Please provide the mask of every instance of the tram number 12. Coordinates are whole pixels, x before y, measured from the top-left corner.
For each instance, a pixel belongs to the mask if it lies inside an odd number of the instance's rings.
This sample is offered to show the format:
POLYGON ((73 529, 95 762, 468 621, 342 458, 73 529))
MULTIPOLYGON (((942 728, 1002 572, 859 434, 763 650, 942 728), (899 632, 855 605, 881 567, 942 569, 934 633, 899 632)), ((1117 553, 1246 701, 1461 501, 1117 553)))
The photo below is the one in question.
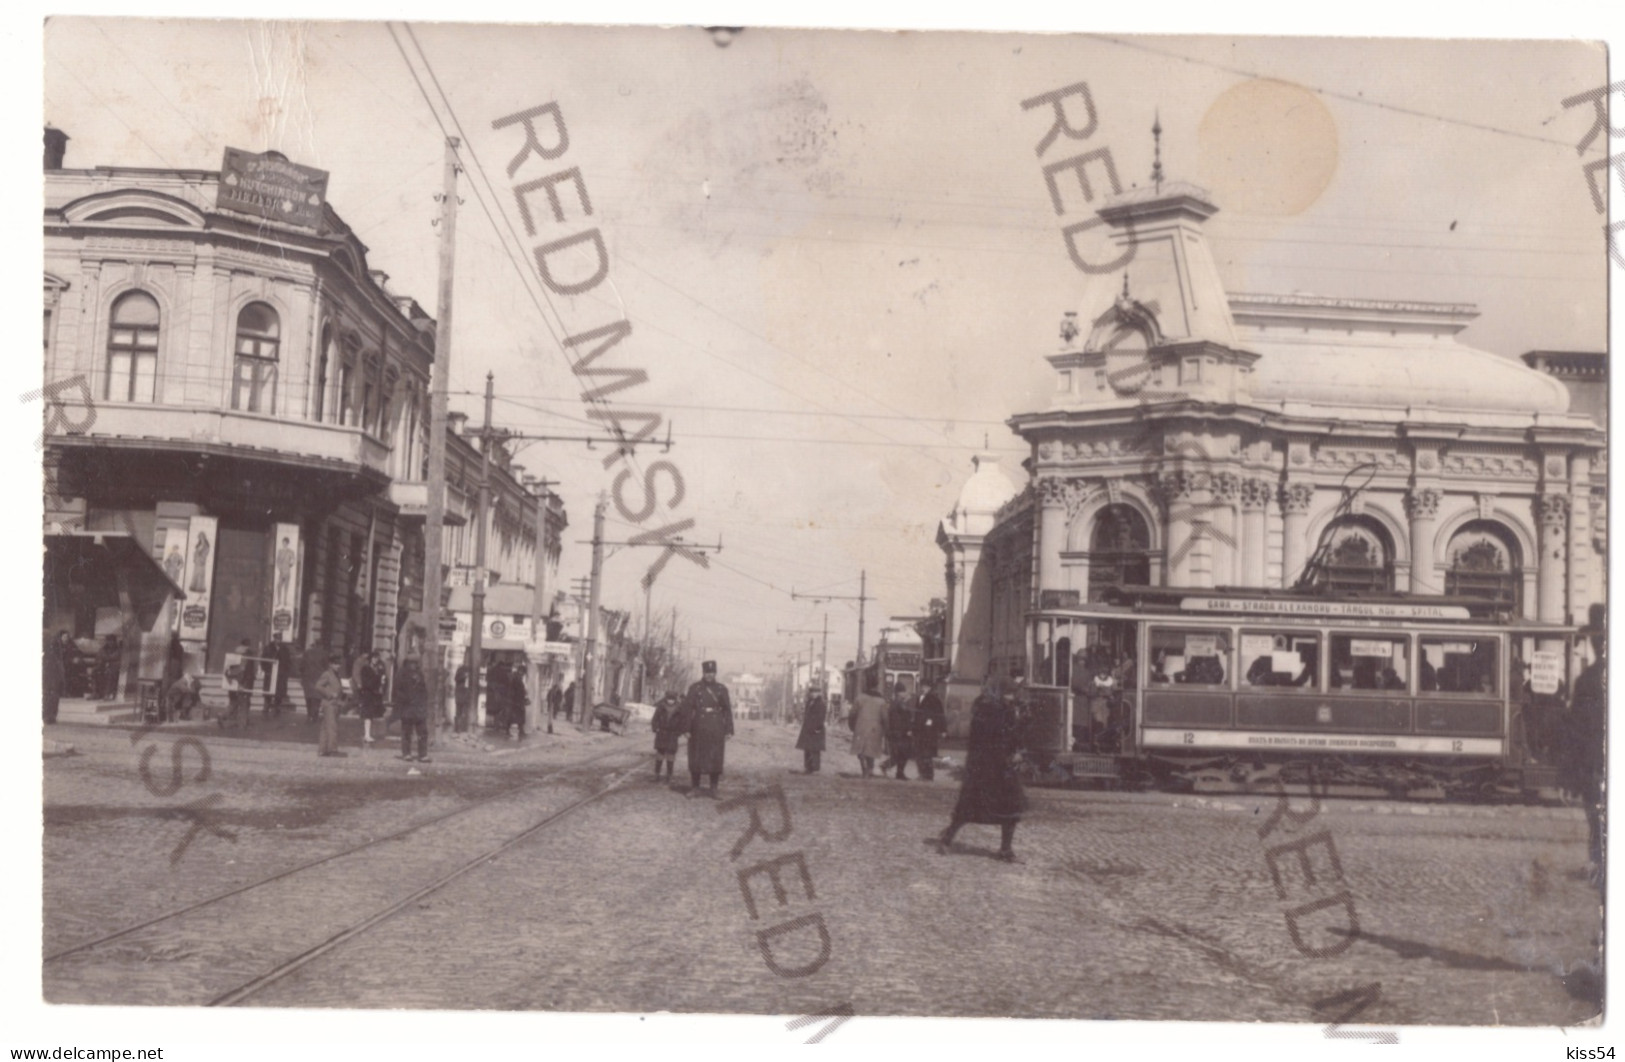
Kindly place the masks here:
POLYGON ((1183 744, 1190 745, 1194 744, 1194 732, 1184 732, 1183 737, 1183 744))
POLYGON ((1453 740, 1451 743, 1451 752, 1463 752, 1463 741, 1459 740, 1453 740))

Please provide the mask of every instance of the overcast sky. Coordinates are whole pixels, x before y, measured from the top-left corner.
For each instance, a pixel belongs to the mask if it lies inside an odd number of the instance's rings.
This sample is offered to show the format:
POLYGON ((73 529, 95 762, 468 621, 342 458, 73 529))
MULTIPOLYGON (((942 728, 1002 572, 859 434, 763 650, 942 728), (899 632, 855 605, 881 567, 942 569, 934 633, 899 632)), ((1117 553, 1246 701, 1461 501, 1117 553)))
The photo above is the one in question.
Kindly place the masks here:
MULTIPOLYGON (((330 173, 329 202, 370 248, 369 263, 433 314, 442 133, 401 48, 433 97, 442 88, 468 145, 456 269, 453 405, 477 417, 485 372, 495 372, 501 426, 576 434, 591 428, 557 336, 628 318, 634 334, 603 360, 648 371, 648 382, 617 397, 669 419, 676 447, 640 454, 641 468, 665 458, 681 470, 686 497, 636 525, 611 514, 612 540, 692 516, 692 541, 725 543, 707 572, 677 558, 654 584, 654 609, 679 608, 691 644, 732 670, 762 668, 807 639, 775 632, 819 626, 820 606, 790 600, 790 589, 857 595, 859 571, 869 573, 869 632, 943 594, 943 559, 933 540, 985 438, 1019 482, 1022 450, 1002 421, 1045 402, 1058 322, 1094 282, 1069 262, 1059 228, 1090 216, 1073 186, 1057 218, 1035 152, 1050 117, 1021 100, 1087 80, 1100 124, 1086 147, 1108 147, 1124 186, 1149 180, 1153 115, 1160 115, 1166 174, 1210 187, 1221 211, 1209 228, 1229 290, 1477 303, 1482 314, 1461 340, 1509 358, 1529 349, 1606 349, 1606 277, 1599 220, 1584 181, 1575 144, 1591 123, 1589 108, 1564 111, 1559 100, 1605 84, 1604 51, 1581 43, 1506 43, 746 30, 722 48, 702 29, 615 29, 413 24, 413 36, 380 23, 160 22, 60 19, 45 27, 45 118, 71 135, 66 164, 219 168, 222 148, 273 149, 330 173), (567 185, 569 218, 515 244, 505 226, 521 226, 506 169, 521 139, 492 121, 555 100, 569 125, 569 151, 552 165, 529 159, 513 181, 578 166, 609 256, 606 282, 539 310, 536 282, 520 275, 531 246, 585 229, 567 185)), ((593 500, 615 475, 574 442, 528 447, 518 461, 559 481, 571 517, 562 578, 586 574, 593 500)), ((658 551, 622 548, 606 562, 605 604, 642 611, 638 580, 658 551)), ((830 604, 831 659, 849 659, 856 645, 856 603, 830 604)))

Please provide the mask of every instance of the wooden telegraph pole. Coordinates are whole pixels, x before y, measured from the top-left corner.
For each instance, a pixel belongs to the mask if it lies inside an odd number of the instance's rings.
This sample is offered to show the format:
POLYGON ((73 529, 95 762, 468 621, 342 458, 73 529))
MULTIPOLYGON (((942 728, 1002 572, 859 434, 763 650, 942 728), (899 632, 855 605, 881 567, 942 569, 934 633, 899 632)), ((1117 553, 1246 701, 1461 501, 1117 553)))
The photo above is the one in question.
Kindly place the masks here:
MULTIPOLYGON (((525 484, 535 495, 537 512, 535 535, 536 564, 534 575, 530 630, 533 644, 546 641, 545 619, 546 605, 546 568, 549 558, 549 539, 547 519, 551 496, 550 487, 558 483, 547 479, 529 478, 525 484)), ((532 702, 540 712, 547 712, 546 693, 542 688, 542 669, 540 659, 532 659, 530 663, 530 686, 532 702)), ((546 725, 547 733, 553 733, 551 712, 547 714, 546 725)))
POLYGON ((585 649, 582 680, 579 686, 581 707, 580 730, 590 730, 593 698, 593 684, 596 661, 596 642, 599 624, 600 594, 604 539, 604 524, 608 502, 607 495, 601 494, 595 509, 588 609, 587 642, 585 649))
POLYGON ((443 721, 445 707, 444 664, 440 627, 443 585, 442 562, 445 486, 446 441, 453 305, 453 272, 457 207, 458 138, 446 137, 444 153, 438 264, 439 278, 430 410, 424 565, 422 588, 427 642, 422 657, 426 687, 434 701, 433 721, 443 721))
POLYGON ((494 394, 494 375, 488 371, 485 385, 482 427, 480 432, 481 468, 476 514, 476 550, 472 589, 472 605, 469 671, 469 690, 466 718, 460 714, 456 725, 459 731, 476 729, 478 725, 482 684, 482 656, 485 619, 487 532, 489 506, 490 452, 492 438, 492 409, 494 394))

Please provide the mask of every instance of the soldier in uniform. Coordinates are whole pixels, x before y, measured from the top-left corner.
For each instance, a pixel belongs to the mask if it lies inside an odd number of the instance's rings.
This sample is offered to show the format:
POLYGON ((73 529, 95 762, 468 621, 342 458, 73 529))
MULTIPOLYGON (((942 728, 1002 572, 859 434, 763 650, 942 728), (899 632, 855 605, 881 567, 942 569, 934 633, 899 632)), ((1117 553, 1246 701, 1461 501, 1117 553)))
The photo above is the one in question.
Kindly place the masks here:
POLYGON ((688 743, 688 766, 691 777, 690 795, 698 791, 701 775, 709 775, 709 796, 714 799, 724 764, 725 740, 735 732, 728 689, 716 680, 717 666, 715 660, 702 663, 702 679, 689 687, 681 709, 687 725, 688 743))
POLYGON ((817 773, 820 769, 821 754, 825 747, 826 719, 826 705, 819 686, 815 682, 809 688, 796 747, 804 752, 804 774, 817 773))

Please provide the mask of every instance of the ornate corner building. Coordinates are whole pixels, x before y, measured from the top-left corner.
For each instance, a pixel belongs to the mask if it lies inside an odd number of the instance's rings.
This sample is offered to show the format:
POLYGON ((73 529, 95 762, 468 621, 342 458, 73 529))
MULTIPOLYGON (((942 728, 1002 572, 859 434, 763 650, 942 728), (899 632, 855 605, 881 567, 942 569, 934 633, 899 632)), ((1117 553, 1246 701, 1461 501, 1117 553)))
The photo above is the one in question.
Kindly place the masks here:
POLYGON ((990 668, 1021 667, 1026 609, 1096 599, 1110 585, 1293 587, 1311 583, 1340 590, 1474 595, 1498 601, 1513 615, 1545 621, 1581 621, 1606 592, 1606 364, 1604 354, 1531 352, 1522 363, 1460 344, 1455 337, 1478 313, 1470 305, 1225 292, 1203 229, 1217 208, 1200 187, 1160 181, 1110 199, 1098 214, 1128 262, 1121 279, 1097 286, 1081 309, 1063 318, 1060 349, 1047 355, 1056 386, 1047 409, 1016 414, 1007 423, 1031 446, 1021 489, 983 457, 937 537, 948 559, 950 668, 960 680, 979 681, 990 668))
MULTIPOLYGON (((252 155, 227 148, 222 171, 63 166, 66 136, 47 129, 44 280, 46 384, 73 384, 57 394, 58 431, 48 422, 45 438, 46 532, 108 532, 135 538, 186 596, 149 627, 85 603, 94 598, 47 585, 47 623, 86 638, 122 626, 132 675, 162 658, 175 632, 198 666, 218 672, 224 652, 243 638, 344 652, 393 647, 407 616, 421 608, 430 387, 435 323, 414 299, 391 292, 384 273, 368 267, 367 249, 325 200, 326 175, 271 153, 252 155)), ((499 444, 492 454, 489 570, 496 581, 528 583, 536 567, 537 506, 546 505, 552 566, 566 518, 559 499, 533 488, 499 444)), ((470 527, 482 457, 463 433, 448 430, 446 551, 447 574, 472 560, 470 527)))

